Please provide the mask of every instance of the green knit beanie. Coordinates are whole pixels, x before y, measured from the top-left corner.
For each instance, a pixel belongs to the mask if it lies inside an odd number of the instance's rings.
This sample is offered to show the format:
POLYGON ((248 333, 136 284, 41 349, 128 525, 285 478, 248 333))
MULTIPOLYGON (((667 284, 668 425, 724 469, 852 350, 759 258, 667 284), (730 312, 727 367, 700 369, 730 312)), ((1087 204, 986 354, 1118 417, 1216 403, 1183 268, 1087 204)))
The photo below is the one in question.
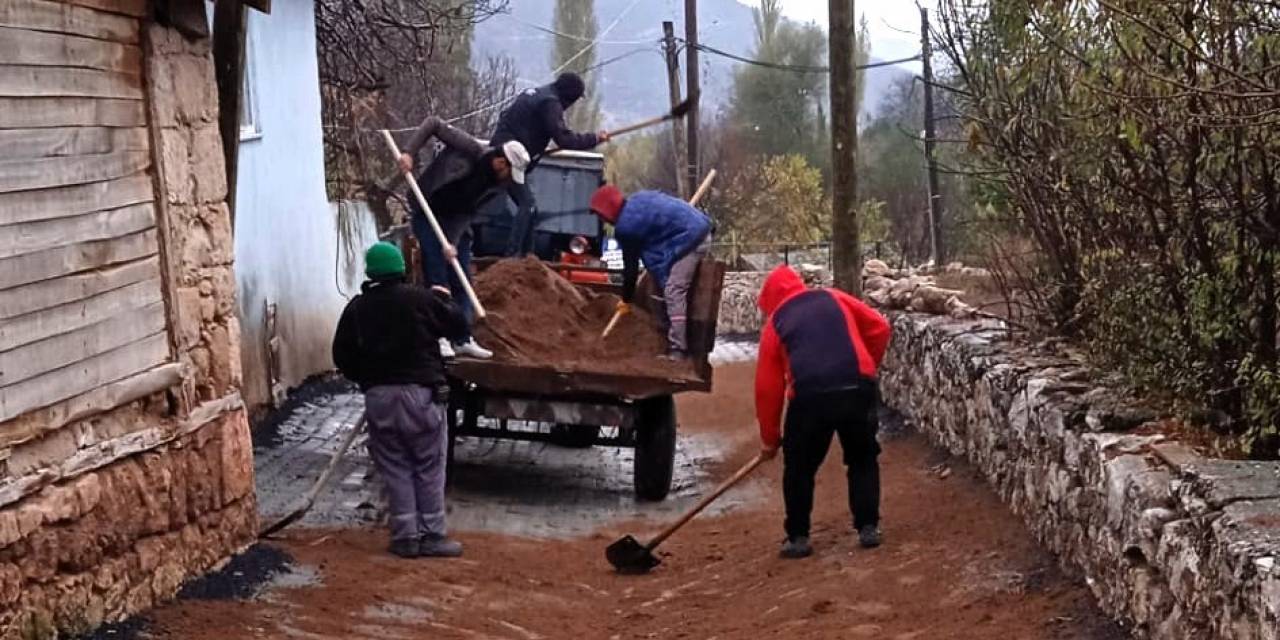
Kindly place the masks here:
POLYGON ((366 274, 370 279, 377 279, 404 275, 406 270, 405 260, 399 248, 389 242, 378 242, 368 249, 365 256, 366 274))

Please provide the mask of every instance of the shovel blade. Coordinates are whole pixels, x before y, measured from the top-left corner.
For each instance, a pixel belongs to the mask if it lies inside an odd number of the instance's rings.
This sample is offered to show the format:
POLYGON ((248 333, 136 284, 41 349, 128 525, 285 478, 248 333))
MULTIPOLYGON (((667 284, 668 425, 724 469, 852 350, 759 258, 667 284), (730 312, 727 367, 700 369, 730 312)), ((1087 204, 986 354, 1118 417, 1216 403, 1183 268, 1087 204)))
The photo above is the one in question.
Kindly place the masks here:
POLYGON ((662 562, 651 551, 629 534, 610 545, 606 550, 606 557, 610 563, 619 573, 630 574, 641 574, 646 573, 662 562))

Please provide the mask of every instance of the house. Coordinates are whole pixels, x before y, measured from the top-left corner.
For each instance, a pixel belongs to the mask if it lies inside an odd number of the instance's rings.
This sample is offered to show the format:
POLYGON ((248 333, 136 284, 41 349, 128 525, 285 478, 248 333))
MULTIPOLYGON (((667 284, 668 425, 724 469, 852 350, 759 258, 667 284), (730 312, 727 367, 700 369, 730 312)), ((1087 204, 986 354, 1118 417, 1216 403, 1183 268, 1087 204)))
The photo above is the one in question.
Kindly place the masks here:
POLYGON ((281 401, 285 389, 297 386, 309 376, 333 370, 330 348, 335 325, 348 298, 360 291, 363 248, 377 239, 373 218, 362 210, 354 217, 353 232, 339 233, 337 206, 327 200, 313 0, 274 0, 271 14, 252 12, 247 21, 244 100, 235 186, 235 254, 244 377, 243 395, 248 406, 256 408, 281 401))
MULTIPOLYGON (((206 571, 255 539, 257 527, 248 421, 241 394, 240 325, 237 317, 231 217, 219 104, 238 100, 239 91, 218 91, 214 50, 230 61, 239 46, 237 21, 223 21, 211 37, 203 0, 5 0, 0 3, 0 263, 0 638, 50 638, 78 634, 172 596, 186 578, 206 571)), ((246 12, 240 0, 224 0, 218 11, 246 12)), ((229 64, 222 75, 233 78, 238 65, 229 64)), ((265 10, 269 0, 244 1, 265 10)))

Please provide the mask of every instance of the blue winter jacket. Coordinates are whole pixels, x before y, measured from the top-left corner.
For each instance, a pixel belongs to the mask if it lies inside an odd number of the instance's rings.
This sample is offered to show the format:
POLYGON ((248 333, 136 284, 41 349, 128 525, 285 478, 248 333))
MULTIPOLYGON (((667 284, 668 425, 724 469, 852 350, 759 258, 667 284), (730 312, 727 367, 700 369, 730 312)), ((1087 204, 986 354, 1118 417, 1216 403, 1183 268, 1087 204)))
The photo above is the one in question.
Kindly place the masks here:
POLYGON ((633 295, 637 262, 640 258, 660 289, 664 287, 674 263, 698 247, 706 238, 711 229, 711 221, 706 215, 685 201, 657 191, 639 191, 627 198, 615 225, 615 236, 623 250, 625 266, 623 298, 629 301, 633 295))

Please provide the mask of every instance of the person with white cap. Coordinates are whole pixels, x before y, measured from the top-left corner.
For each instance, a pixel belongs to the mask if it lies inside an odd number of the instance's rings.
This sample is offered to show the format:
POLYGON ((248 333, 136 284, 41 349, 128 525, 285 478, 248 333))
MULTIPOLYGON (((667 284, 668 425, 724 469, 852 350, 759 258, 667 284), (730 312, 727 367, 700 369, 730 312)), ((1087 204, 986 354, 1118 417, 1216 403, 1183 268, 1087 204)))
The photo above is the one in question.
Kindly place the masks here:
POLYGON ((530 160, 528 152, 519 141, 509 141, 493 148, 435 116, 427 118, 417 129, 399 160, 401 171, 413 171, 416 155, 433 137, 445 145, 418 177, 418 183, 449 242, 441 246, 415 198, 409 198, 412 228, 421 248, 424 279, 428 286, 448 286, 463 308, 468 320, 465 331, 441 341, 441 352, 446 357, 457 355, 481 359, 491 358, 493 353, 477 344, 469 331, 474 311, 454 270, 450 268, 449 259, 456 257, 469 274, 472 242, 471 222, 490 197, 505 197, 510 185, 523 185, 530 160))

